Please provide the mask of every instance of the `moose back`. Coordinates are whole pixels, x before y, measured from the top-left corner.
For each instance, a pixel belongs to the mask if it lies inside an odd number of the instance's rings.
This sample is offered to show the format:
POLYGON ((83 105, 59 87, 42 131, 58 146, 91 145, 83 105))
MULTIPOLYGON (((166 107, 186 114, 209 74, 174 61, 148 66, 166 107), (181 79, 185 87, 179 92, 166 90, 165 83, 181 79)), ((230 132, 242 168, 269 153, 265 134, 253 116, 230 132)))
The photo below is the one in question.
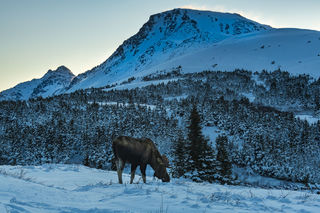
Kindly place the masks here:
POLYGON ((131 163, 131 176, 130 183, 133 183, 135 173, 137 166, 139 166, 142 174, 143 182, 146 183, 146 167, 148 163, 153 169, 155 171, 154 176, 160 179, 164 182, 169 182, 170 178, 166 170, 166 167, 169 167, 169 161, 165 155, 161 156, 158 150, 155 145, 151 140, 147 138, 139 139, 134 138, 125 136, 121 136, 116 138, 113 142, 112 146, 113 150, 116 160, 117 171, 118 175, 119 183, 122 184, 122 173, 126 163, 131 163))

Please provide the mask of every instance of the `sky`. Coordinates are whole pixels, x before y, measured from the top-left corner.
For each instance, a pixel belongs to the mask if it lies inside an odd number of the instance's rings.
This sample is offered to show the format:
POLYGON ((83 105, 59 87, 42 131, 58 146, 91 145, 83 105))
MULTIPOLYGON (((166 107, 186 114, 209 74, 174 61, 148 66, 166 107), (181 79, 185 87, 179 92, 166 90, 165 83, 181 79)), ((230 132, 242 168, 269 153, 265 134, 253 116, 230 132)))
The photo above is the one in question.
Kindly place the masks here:
POLYGON ((197 0, 94 0, 0 0, 0 91, 10 88, 19 83, 42 77, 49 69, 54 70, 61 65, 65 65, 76 75, 84 72, 104 62, 124 40, 135 34, 148 19, 150 15, 175 8, 188 8, 213 11, 238 13, 252 20, 278 28, 288 27, 320 30, 320 0, 197 0))

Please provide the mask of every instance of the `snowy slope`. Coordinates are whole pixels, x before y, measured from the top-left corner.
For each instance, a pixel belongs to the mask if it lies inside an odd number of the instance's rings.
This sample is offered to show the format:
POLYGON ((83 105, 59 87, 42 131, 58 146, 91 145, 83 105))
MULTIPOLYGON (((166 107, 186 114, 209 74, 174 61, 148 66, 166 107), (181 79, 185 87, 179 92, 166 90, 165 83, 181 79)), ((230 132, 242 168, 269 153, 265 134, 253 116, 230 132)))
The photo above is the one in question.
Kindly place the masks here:
MULTIPOLYGON (((279 69, 288 71, 294 75, 307 74, 315 78, 320 78, 320 32, 316 31, 299 29, 272 29, 267 31, 261 32, 250 33, 231 37, 224 40, 205 47, 199 48, 158 64, 132 75, 138 78, 154 73, 165 72, 169 72, 180 66, 183 73, 200 72, 206 70, 219 71, 232 71, 236 69, 245 69, 255 72, 264 70, 273 71, 279 69)), ((115 89, 130 89, 158 82, 143 82, 135 81, 129 84, 116 86, 115 89)), ((255 99, 249 94, 242 94, 247 96, 251 100, 255 99)), ((120 80, 126 80, 131 76, 129 75, 120 80)))
POLYGON ((129 77, 137 74, 142 71, 147 70, 155 66, 174 59, 180 56, 194 51, 231 37, 238 35, 269 30, 271 27, 254 22, 243 17, 237 14, 222 13, 206 11, 201 11, 186 9, 176 9, 157 14, 151 16, 148 22, 144 24, 138 33, 127 40, 113 53, 113 55, 100 65, 87 72, 81 74, 74 79, 68 89, 69 92, 84 88, 95 87, 101 87, 114 82, 124 80, 129 77))
POLYGON ((0 93, 0 100, 27 100, 27 99, 39 97, 39 96, 46 97, 56 94, 60 90, 64 88, 69 85, 71 81, 74 77, 74 75, 69 69, 64 66, 59 66, 55 71, 49 70, 41 79, 34 79, 30 81, 21 83, 10 89, 4 91, 0 93))
MULTIPOLYGON (((115 172, 92 169, 83 166, 69 165, 45 165, 23 167, 15 166, 0 166, 0 212, 31 212, 35 213, 58 212, 177 212, 191 212, 320 212, 320 198, 317 194, 306 191, 297 191, 253 188, 240 186, 227 186, 205 183, 196 183, 183 180, 174 179, 169 183, 164 183, 147 176, 147 184, 142 184, 140 179, 138 184, 129 185, 129 174, 124 174, 124 185, 117 184, 117 176, 115 172)), ((139 181, 140 176, 136 176, 135 182, 139 181)))
MULTIPOLYGON (((181 65, 184 72, 196 72, 206 70, 215 70, 230 71, 236 69, 245 69, 253 71, 257 71, 266 70, 273 71, 279 68, 288 71, 293 74, 308 74, 316 78, 320 77, 320 32, 316 31, 297 29, 274 29, 261 33, 252 33, 229 38, 210 46, 174 59, 153 68, 155 70, 160 70, 181 65)), ((152 70, 148 70, 147 72, 152 72, 152 70)))

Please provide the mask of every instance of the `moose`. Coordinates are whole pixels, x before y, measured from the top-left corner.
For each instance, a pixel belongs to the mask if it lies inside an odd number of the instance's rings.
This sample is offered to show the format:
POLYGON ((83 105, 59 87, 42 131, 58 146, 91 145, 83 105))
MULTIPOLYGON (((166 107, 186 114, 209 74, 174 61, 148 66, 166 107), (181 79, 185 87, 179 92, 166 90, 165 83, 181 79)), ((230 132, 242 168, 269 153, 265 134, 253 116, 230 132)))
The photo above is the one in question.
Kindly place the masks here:
POLYGON ((169 161, 165 155, 161 156, 158 150, 152 140, 145 138, 139 139, 125 136, 121 136, 116 138, 113 142, 112 146, 114 154, 116 160, 116 164, 119 183, 122 184, 122 173, 125 166, 127 162, 131 164, 131 175, 130 184, 132 184, 134 179, 135 173, 137 166, 140 166, 143 182, 146 183, 146 168, 148 163, 153 169, 155 171, 154 176, 160 179, 164 182, 169 182, 170 178, 166 170, 166 167, 169 167, 169 161))

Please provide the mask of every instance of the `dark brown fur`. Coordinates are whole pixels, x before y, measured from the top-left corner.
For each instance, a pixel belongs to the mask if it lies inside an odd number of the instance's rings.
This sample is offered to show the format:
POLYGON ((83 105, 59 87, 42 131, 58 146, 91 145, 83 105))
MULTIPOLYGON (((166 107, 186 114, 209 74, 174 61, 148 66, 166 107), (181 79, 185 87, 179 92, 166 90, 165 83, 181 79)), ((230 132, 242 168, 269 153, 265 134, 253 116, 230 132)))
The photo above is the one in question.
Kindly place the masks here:
POLYGON ((130 183, 133 183, 136 168, 139 166, 141 171, 144 183, 146 183, 146 174, 145 174, 147 163, 154 169, 155 173, 154 175, 160 179, 164 182, 169 182, 170 178, 166 170, 169 165, 169 162, 166 156, 161 156, 158 150, 153 142, 149 139, 138 139, 125 136, 120 136, 113 141, 113 150, 116 160, 119 183, 122 183, 122 172, 126 163, 131 163, 131 178, 130 183))

